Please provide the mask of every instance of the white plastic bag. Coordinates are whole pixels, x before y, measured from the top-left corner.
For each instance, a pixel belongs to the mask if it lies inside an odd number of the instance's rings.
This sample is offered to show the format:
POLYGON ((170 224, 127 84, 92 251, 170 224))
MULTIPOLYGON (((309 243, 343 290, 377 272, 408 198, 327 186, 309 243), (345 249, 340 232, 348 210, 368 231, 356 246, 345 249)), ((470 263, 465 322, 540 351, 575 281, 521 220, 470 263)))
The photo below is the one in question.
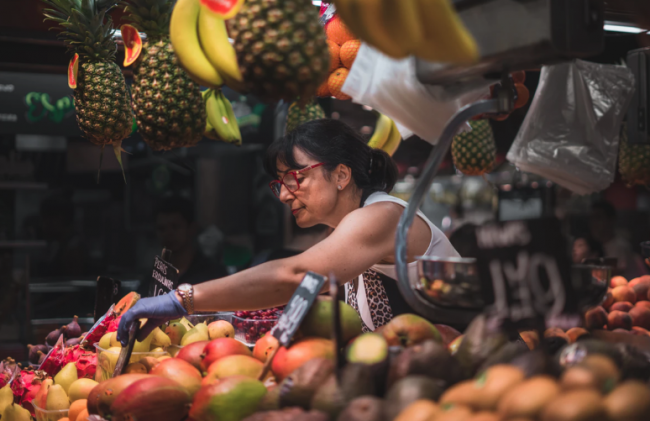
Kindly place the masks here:
POLYGON ((634 76, 630 70, 621 66, 599 64, 578 60, 570 62, 543 67, 536 93, 526 117, 506 158, 522 170, 537 174, 555 182, 578 194, 587 194, 603 190, 613 182, 615 175, 620 128, 635 88, 634 76))
MULTIPOLYGON (((435 87, 425 86, 417 80, 415 69, 415 58, 411 57, 399 60, 391 58, 364 43, 362 43, 352 67, 342 88, 342 92, 352 97, 354 102, 370 106, 394 120, 404 140, 414 134, 435 145, 448 120, 463 106, 468 103, 489 95, 489 91, 485 89, 478 90, 453 101, 444 101, 436 98, 435 87)), ((470 130, 469 124, 465 130, 470 130)))

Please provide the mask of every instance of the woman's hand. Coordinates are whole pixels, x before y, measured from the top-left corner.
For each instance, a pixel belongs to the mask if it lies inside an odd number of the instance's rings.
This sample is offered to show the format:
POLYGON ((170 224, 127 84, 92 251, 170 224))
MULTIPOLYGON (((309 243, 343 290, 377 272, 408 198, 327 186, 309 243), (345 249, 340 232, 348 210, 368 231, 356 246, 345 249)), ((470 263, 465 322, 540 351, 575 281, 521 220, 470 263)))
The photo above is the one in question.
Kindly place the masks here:
POLYGON ((117 339, 123 346, 127 345, 129 335, 128 332, 132 323, 137 322, 142 318, 148 318, 147 323, 140 329, 137 340, 142 341, 157 327, 168 321, 182 317, 188 314, 177 297, 176 291, 172 291, 168 294, 162 295, 154 297, 141 299, 129 310, 121 317, 117 335, 117 339))

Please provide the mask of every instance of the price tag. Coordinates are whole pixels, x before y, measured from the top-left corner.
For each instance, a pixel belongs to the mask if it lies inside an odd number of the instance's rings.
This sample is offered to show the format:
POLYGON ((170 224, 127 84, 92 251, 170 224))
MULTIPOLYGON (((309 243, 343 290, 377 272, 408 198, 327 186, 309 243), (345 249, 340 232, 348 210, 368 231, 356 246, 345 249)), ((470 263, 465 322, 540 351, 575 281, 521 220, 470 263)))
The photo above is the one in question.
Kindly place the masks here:
POLYGON ((273 336, 279 341, 282 346, 287 347, 316 298, 320 293, 327 278, 324 276, 311 272, 307 273, 289 301, 272 332, 273 336))
POLYGON ((571 281, 571 271, 565 242, 561 232, 559 220, 553 218, 508 222, 483 226, 476 229, 477 261, 479 273, 487 303, 493 302, 491 313, 496 319, 519 325, 541 318, 550 319, 578 313, 577 292, 571 281))
POLYGON ((154 262, 152 277, 151 281, 150 281, 149 296, 155 296, 167 294, 177 287, 179 270, 160 257, 156 255, 154 262))

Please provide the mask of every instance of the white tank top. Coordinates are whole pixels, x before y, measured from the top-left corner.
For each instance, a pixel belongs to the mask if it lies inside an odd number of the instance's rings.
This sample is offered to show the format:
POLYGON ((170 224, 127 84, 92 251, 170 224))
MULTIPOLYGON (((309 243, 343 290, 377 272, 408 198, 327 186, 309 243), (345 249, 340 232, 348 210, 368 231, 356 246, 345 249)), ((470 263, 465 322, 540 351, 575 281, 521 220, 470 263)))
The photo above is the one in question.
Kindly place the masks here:
MULTIPOLYGON (((429 227, 431 234, 431 239, 425 254, 441 257, 459 257, 458 253, 451 244, 445 235, 419 210, 416 215, 423 220, 429 227)), ((356 300, 359 314, 364 323, 370 330, 374 330, 376 327, 372 317, 368 302, 363 274, 358 277, 358 290, 356 294, 356 300)), ((400 199, 383 192, 375 192, 368 197, 363 205, 364 207, 379 202, 390 202, 395 203, 405 208, 408 204, 400 199)), ((370 269, 383 274, 397 282, 397 275, 395 265, 389 264, 375 264, 370 269)), ((415 261, 408 264, 409 277, 412 282, 417 279, 417 262, 415 261)), ((345 295, 345 301, 348 302, 349 295, 352 287, 351 282, 346 284, 345 295)))

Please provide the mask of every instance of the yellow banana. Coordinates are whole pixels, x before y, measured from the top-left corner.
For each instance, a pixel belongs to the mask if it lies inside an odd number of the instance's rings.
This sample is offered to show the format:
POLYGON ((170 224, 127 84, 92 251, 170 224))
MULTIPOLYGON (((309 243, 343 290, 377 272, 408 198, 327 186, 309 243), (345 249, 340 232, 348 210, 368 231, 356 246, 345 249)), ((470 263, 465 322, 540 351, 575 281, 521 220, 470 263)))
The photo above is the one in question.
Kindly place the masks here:
POLYGON ((392 121, 389 117, 385 115, 380 113, 376 125, 375 129, 371 138, 369 142, 368 141, 368 146, 375 149, 381 149, 385 145, 388 140, 390 133, 392 125, 392 121))
POLYGON ((243 82, 243 78, 239 68, 235 51, 229 41, 225 21, 215 14, 207 10, 205 6, 201 6, 198 22, 198 28, 201 46, 207 58, 217 71, 221 75, 228 86, 238 91, 243 91, 244 87, 243 82))
POLYGON ((465 27, 449 0, 416 0, 424 29, 424 38, 416 46, 413 51, 415 55, 429 61, 444 62, 454 64, 471 64, 477 61, 479 57, 478 47, 473 37, 465 27))
POLYGON ((391 119, 391 127, 389 136, 387 141, 381 149, 391 156, 392 156, 401 144, 401 135, 394 122, 391 119))
POLYGON ((242 142, 242 138, 241 133, 236 116, 235 116, 233 108, 230 102, 225 96, 221 90, 220 95, 225 107, 228 120, 228 124, 234 136, 235 141, 231 143, 233 143, 240 147, 242 142))
POLYGON ((200 7, 200 0, 178 0, 173 10, 170 22, 170 38, 176 54, 181 65, 192 79, 199 84, 210 87, 217 87, 223 85, 223 80, 216 69, 212 65, 204 53, 199 42, 197 27, 200 7))
POLYGON ((421 17, 419 15, 417 0, 381 0, 380 4, 381 10, 381 20, 377 22, 385 28, 385 32, 391 40, 395 40, 406 52, 411 53, 417 45, 421 43, 424 38, 424 31, 421 17))
POLYGON ((227 108, 231 106, 229 101, 225 98, 221 92, 215 92, 215 93, 207 98, 206 107, 207 117, 210 124, 220 139, 229 143, 241 144, 241 138, 233 129, 232 124, 228 116, 228 112, 227 108))
POLYGON ((360 37, 371 45, 375 47, 385 54, 394 58, 403 58, 408 56, 409 52, 398 43, 394 37, 393 39, 383 24, 382 0, 347 0, 349 11, 352 16, 350 20, 359 22, 359 26, 363 28, 366 38, 360 37))

